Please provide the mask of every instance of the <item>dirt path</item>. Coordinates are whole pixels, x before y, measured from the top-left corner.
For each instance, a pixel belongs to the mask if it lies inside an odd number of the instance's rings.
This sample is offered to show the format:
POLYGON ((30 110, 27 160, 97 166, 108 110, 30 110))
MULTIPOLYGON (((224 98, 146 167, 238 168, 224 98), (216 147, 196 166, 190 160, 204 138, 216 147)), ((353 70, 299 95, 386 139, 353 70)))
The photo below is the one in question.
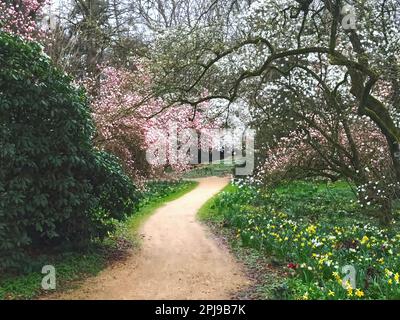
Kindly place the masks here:
POLYGON ((225 178, 212 177, 199 179, 200 184, 197 188, 180 198, 167 204, 156 211, 146 222, 140 231, 143 238, 143 242, 141 250, 124 261, 105 270, 96 277, 86 280, 79 289, 58 296, 57 299, 229 299, 238 289, 249 285, 249 281, 244 274, 241 268, 227 250, 216 242, 205 228, 196 219, 196 213, 207 200, 222 189, 229 181, 225 178))

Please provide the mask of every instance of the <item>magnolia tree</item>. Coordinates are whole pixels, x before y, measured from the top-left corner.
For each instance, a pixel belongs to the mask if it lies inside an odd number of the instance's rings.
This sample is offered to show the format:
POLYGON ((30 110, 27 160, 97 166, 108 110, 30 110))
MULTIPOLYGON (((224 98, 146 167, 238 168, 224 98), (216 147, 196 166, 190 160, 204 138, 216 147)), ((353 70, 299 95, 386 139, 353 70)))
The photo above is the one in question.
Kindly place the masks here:
MULTIPOLYGON (((368 117, 357 115, 355 99, 339 86, 330 86, 336 67, 329 67, 317 73, 312 70, 316 68, 312 65, 292 72, 291 76, 303 80, 293 84, 290 77, 274 77, 264 88, 263 95, 249 95, 249 101, 258 107, 253 110, 254 125, 259 128, 259 170, 256 178, 257 182, 271 184, 287 179, 295 179, 309 177, 323 177, 333 180, 344 178, 354 183, 358 188, 361 205, 375 205, 385 212, 390 212, 391 201, 398 195, 398 186, 385 137, 379 129, 368 117), (314 77, 310 79, 306 77, 310 72, 314 77), (335 100, 330 99, 334 94, 335 100)), ((390 221, 390 213, 382 216, 390 221)))
POLYGON ((28 40, 35 40, 43 38, 45 32, 41 28, 38 22, 38 20, 42 18, 43 9, 46 4, 46 0, 22 0, 12 1, 0 0, 0 29, 6 32, 18 35, 28 40))
POLYGON ((399 185, 396 181, 384 137, 381 133, 369 119, 361 118, 348 125, 338 124, 335 132, 327 134, 330 130, 322 125, 323 120, 314 118, 317 126, 300 125, 298 129, 272 143, 272 146, 261 149, 266 156, 264 160, 260 163, 254 180, 258 183, 264 185, 269 185, 281 182, 282 180, 297 179, 313 177, 324 177, 334 181, 343 178, 356 184, 360 202, 362 206, 376 206, 388 214, 381 216, 384 222, 390 222, 391 201, 398 196, 399 185))
POLYGON ((178 105, 167 108, 166 104, 160 99, 154 98, 152 91, 152 77, 146 61, 142 59, 136 59, 132 64, 131 68, 117 68, 109 66, 101 67, 100 82, 96 79, 89 79, 84 83, 90 92, 99 92, 92 99, 93 116, 97 126, 97 134, 94 139, 98 146, 118 156, 133 178, 138 181, 144 178, 160 173, 165 166, 169 166, 178 171, 185 170, 190 165, 189 156, 188 152, 177 152, 178 144, 173 148, 174 141, 184 145, 190 137, 183 137, 182 133, 187 129, 197 133, 206 133, 208 129, 216 128, 216 122, 208 118, 206 104, 195 109, 185 105, 178 105), (151 147, 154 151, 152 160, 145 156, 151 147))

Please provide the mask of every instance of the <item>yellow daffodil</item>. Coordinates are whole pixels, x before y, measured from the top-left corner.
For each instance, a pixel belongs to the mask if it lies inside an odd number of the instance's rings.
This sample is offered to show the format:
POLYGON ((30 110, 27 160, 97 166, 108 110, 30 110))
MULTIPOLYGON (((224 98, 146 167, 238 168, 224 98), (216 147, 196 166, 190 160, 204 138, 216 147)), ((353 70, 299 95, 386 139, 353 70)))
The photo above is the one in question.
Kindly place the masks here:
POLYGON ((336 280, 340 279, 339 273, 337 272, 333 272, 332 274, 333 276, 336 280))
POLYGON ((353 296, 353 289, 351 286, 347 288, 347 294, 349 297, 353 296))
POLYGON ((360 298, 364 296, 364 292, 362 290, 358 289, 357 289, 355 293, 356 296, 360 298))
POLYGON ((362 244, 364 244, 368 242, 369 240, 369 239, 366 235, 364 236, 363 237, 360 242, 362 244))
POLYGON ((306 228, 307 233, 312 234, 316 233, 316 227, 315 225, 311 225, 306 228))

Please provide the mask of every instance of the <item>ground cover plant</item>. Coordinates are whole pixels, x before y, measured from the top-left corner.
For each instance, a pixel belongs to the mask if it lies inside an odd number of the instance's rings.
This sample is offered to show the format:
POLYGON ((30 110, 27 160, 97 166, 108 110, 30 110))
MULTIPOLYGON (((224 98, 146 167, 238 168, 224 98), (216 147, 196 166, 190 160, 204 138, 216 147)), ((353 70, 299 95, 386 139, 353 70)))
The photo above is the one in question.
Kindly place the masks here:
POLYGON ((281 298, 292 299, 398 299, 400 292, 399 277, 400 237, 395 223, 392 227, 383 227, 373 215, 369 216, 364 213, 350 187, 344 182, 329 183, 312 181, 282 184, 269 192, 243 185, 235 185, 220 194, 213 202, 214 213, 208 219, 215 220, 215 216, 219 216, 229 228, 233 229, 243 246, 254 248, 266 255, 272 256, 278 259, 289 274, 277 291, 281 298), (348 270, 341 270, 347 266, 353 266, 356 271, 356 287, 345 281, 348 270))

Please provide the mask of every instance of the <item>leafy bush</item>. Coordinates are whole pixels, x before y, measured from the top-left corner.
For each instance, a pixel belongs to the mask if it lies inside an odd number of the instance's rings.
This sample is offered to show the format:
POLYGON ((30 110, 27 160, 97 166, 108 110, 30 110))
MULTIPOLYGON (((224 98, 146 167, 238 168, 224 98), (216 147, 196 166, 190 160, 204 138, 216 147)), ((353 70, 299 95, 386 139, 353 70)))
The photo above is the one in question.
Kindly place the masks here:
POLYGON ((102 237, 112 226, 110 222, 112 218, 119 219, 132 208, 134 187, 114 158, 94 150, 91 141, 94 131, 89 109, 84 92, 74 87, 69 77, 53 66, 38 44, 24 41, 17 37, 1 32, 0 37, 0 179, 0 269, 16 267, 21 264, 26 253, 44 245, 52 246, 67 243, 80 244, 94 237, 102 237))
POLYGON ((133 213, 135 208, 138 204, 140 193, 133 184, 131 180, 124 172, 116 157, 106 152, 94 151, 90 156, 88 170, 86 176, 92 187, 92 191, 93 203, 86 213, 78 219, 69 219, 61 225, 58 225, 57 233, 63 241, 67 240, 75 245, 86 245, 86 241, 96 238, 103 239, 116 228, 116 221, 123 220, 127 216, 133 213))

